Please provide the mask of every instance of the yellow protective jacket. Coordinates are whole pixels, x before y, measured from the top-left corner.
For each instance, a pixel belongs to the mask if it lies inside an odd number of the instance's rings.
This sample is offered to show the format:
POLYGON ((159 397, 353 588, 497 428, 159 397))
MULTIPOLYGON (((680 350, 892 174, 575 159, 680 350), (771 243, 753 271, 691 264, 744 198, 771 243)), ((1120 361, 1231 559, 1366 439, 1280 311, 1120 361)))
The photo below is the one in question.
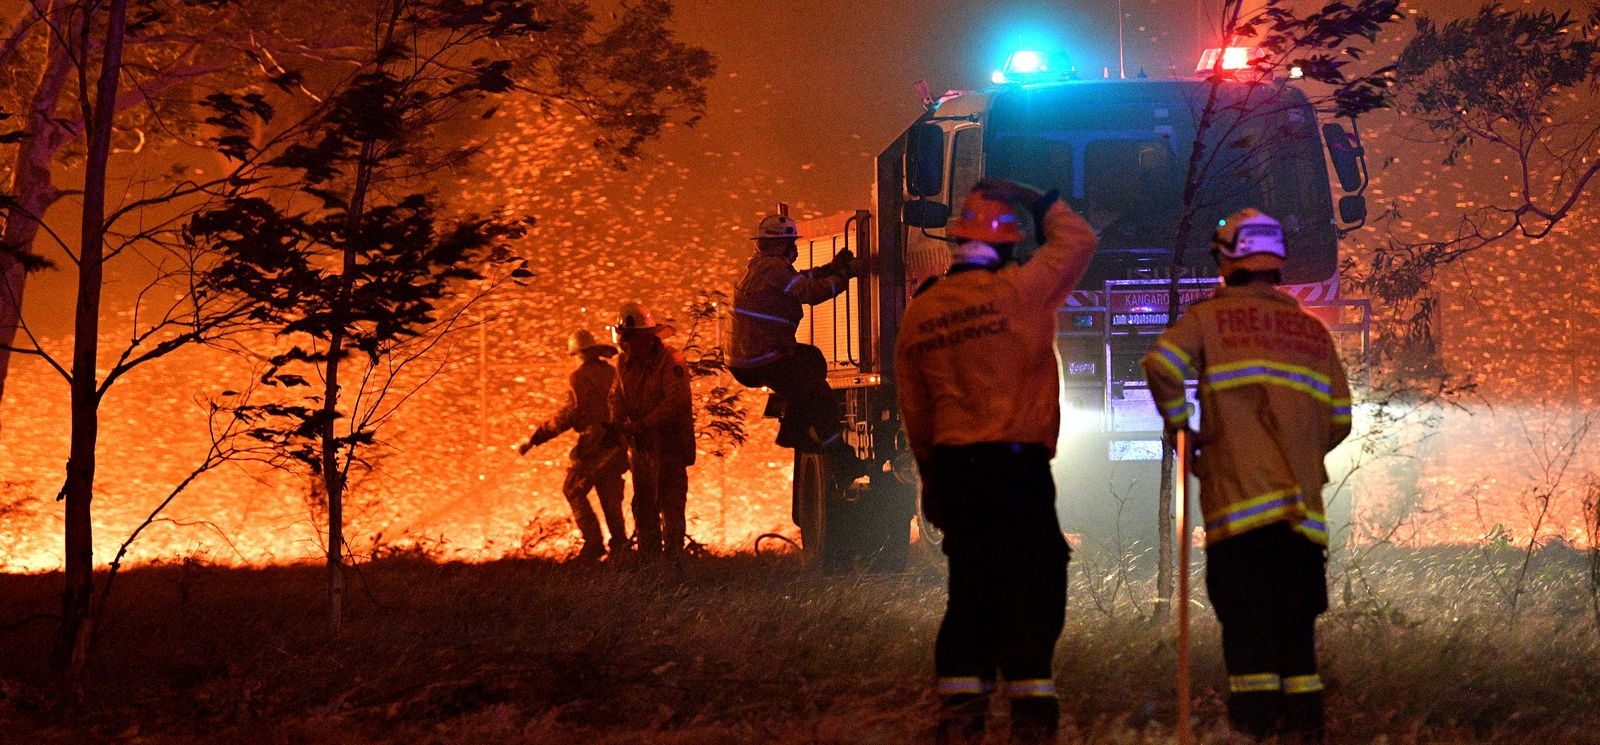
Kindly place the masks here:
POLYGON ((566 402, 560 410, 535 430, 532 439, 535 444, 547 441, 570 429, 579 433, 578 439, 568 456, 574 465, 604 465, 625 457, 622 442, 611 420, 608 398, 616 377, 616 372, 612 365, 602 359, 587 359, 571 373, 566 402))
POLYGON ((908 304, 896 340, 896 389, 911 450, 919 463, 927 463, 934 446, 998 442, 1043 444, 1054 454, 1060 421, 1056 343, 1056 317, 1059 307, 1086 271, 1097 240, 1087 223, 1063 203, 1057 202, 1045 216, 1046 244, 1025 264, 994 269, 959 264, 943 277, 923 285, 908 304))
POLYGON ((1278 521, 1288 521, 1296 530, 1324 546, 1329 541, 1321 490, 1327 480, 1323 457, 1351 432, 1351 400, 1345 372, 1326 326, 1300 308, 1296 300, 1264 281, 1218 288, 1212 298, 1195 303, 1161 338, 1142 362, 1154 400, 1170 428, 1187 426, 1190 412, 1185 397, 1184 379, 1199 380, 1201 452, 1195 470, 1201 481, 1201 503, 1208 545, 1278 521))
POLYGON ((692 394, 686 365, 679 351, 663 344, 656 344, 639 354, 622 353, 619 358, 617 384, 611 389, 610 406, 613 419, 638 431, 631 435, 630 448, 653 451, 687 464, 694 463, 696 453, 692 394))
POLYGON ((783 256, 759 253, 750 259, 744 276, 736 287, 727 362, 730 367, 759 367, 791 353, 796 344, 795 334, 803 315, 803 305, 823 302, 843 292, 848 287, 848 278, 835 273, 823 266, 801 271, 794 270, 791 261, 783 256))

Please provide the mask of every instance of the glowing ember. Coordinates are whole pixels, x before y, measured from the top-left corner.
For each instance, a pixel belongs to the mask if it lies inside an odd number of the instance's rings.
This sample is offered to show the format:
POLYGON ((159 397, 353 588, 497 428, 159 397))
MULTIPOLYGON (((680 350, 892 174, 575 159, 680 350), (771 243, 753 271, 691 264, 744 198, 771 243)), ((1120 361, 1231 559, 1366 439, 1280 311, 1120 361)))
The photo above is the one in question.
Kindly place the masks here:
MULTIPOLYGON (((524 248, 538 277, 473 311, 490 321, 453 339, 445 368, 379 433, 384 445, 368 472, 354 477, 346 508, 349 541, 358 554, 416 549, 447 558, 484 559, 520 554, 564 556, 578 537, 560 490, 571 433, 519 458, 512 447, 558 405, 571 363, 564 339, 575 326, 602 333, 623 300, 644 299, 684 329, 684 311, 699 290, 727 289, 743 265, 742 215, 731 201, 712 209, 674 204, 669 197, 689 175, 669 162, 646 160, 621 173, 588 146, 579 123, 512 111, 502 119, 512 130, 489 151, 487 172, 460 183, 464 210, 503 208, 540 218, 524 248)), ((240 360, 220 352, 193 349, 145 368, 118 385, 103 407, 96 513, 96 559, 106 562, 125 537, 206 452, 205 410, 196 402, 247 382, 251 374, 240 360)), ((192 555, 228 565, 313 560, 322 548, 307 476, 242 462, 198 478, 131 550, 131 561, 171 560, 192 555)), ((59 507, 48 499, 59 487, 66 449, 66 388, 47 366, 25 357, 15 361, 7 387, 0 471, 6 474, 5 504, 20 499, 19 509, 0 515, 0 569, 39 571, 61 566, 59 507)), ((798 535, 790 520, 790 454, 772 445, 774 425, 752 417, 750 443, 725 461, 703 454, 691 473, 689 535, 714 552, 749 550, 758 534, 798 535)))
MULTIPOLYGON (((481 559, 520 554, 565 556, 577 537, 559 488, 570 434, 519 459, 511 447, 556 406, 570 365, 563 340, 575 326, 601 332, 620 302, 640 298, 679 323, 698 290, 727 289, 742 267, 749 224, 780 195, 782 179, 759 167, 737 173, 714 151, 693 168, 655 156, 619 172, 591 148, 579 122, 506 108, 480 174, 463 175, 454 185, 465 210, 505 208, 539 218, 524 248, 538 277, 475 310, 488 322, 454 338, 446 367, 380 434, 386 446, 354 484, 347 509, 350 541, 358 554, 414 549, 448 558, 481 559)), ((1511 244, 1494 259, 1479 256, 1449 271, 1438 281, 1445 363, 1455 372, 1477 377, 1479 395, 1429 421, 1419 415, 1369 442, 1384 457, 1372 458, 1355 442, 1335 454, 1352 473, 1358 539, 1413 543, 1556 540, 1587 546, 1581 502, 1594 484, 1600 444, 1587 412, 1600 411, 1600 275, 1593 271, 1592 239, 1600 223, 1590 210, 1539 244, 1511 244)), ((219 352, 190 350, 142 369, 115 387, 104 405, 96 513, 96 555, 102 562, 206 451, 204 399, 250 379, 241 360, 219 352)), ((320 554, 318 522, 306 476, 242 462, 200 477, 131 551, 133 562, 195 557, 230 565, 311 560, 320 554)), ((44 363, 13 357, 0 442, 0 570, 45 571, 61 565, 59 489, 66 450, 66 387, 44 363)), ((715 552, 748 550, 757 535, 773 531, 792 536, 788 452, 772 447, 772 423, 754 419, 750 444, 725 461, 704 456, 691 473, 689 534, 715 552)), ((1402 159, 1407 167, 1375 171, 1369 200, 1396 205, 1407 216, 1396 225, 1422 234, 1446 232, 1469 185, 1496 180, 1495 167, 1466 159, 1453 170, 1441 170, 1376 123, 1362 124, 1369 147, 1402 159)))

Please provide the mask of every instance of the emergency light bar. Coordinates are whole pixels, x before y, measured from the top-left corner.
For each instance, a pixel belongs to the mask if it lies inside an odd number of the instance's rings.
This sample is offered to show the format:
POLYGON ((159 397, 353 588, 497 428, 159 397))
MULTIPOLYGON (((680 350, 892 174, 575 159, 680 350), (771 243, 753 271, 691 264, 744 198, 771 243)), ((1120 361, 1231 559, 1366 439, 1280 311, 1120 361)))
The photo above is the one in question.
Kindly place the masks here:
POLYGON ((1069 59, 1064 53, 1033 50, 1020 50, 1010 54, 1001 70, 995 71, 990 78, 997 84, 1003 84, 1009 82, 1033 82, 1048 79, 1064 79, 1070 77, 1072 73, 1069 59))
POLYGON ((1228 47, 1224 48, 1208 48, 1202 54, 1194 72, 1196 74, 1208 74, 1217 68, 1218 58, 1221 57, 1221 71, 1232 71, 1252 69, 1255 63, 1267 56, 1265 51, 1255 47, 1228 47))

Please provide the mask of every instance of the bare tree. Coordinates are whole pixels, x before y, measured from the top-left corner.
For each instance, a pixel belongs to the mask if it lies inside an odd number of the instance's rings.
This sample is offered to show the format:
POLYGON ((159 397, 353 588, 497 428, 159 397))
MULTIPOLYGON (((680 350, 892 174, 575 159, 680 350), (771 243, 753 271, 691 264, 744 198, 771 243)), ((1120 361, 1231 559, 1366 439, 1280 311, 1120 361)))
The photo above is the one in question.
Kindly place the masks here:
MULTIPOLYGON (((191 280, 195 266, 205 261, 203 255, 178 241, 173 219, 132 219, 156 204, 183 211, 182 205, 223 182, 174 184, 152 196, 116 205, 108 203, 109 167, 117 133, 118 114, 124 107, 121 83, 127 76, 123 42, 149 22, 149 6, 114 0, 110 3, 50 6, 56 15, 39 10, 39 18, 62 49, 72 75, 63 75, 61 95, 74 99, 85 145, 79 234, 75 246, 27 212, 28 194, 7 202, 8 230, 30 221, 33 230, 43 229, 77 270, 71 359, 63 360, 45 348, 21 314, 11 313, 12 329, 25 337, 20 345, 8 338, 5 351, 38 356, 65 379, 70 391, 70 441, 66 477, 58 498, 65 503, 65 581, 61 630, 55 655, 69 682, 79 680, 93 636, 93 563, 91 505, 94 491, 100 405, 111 386, 135 367, 201 340, 222 340, 245 327, 245 306, 234 299, 197 291, 191 280), (101 361, 102 294, 109 262, 126 253, 137 253, 157 269, 150 290, 137 304, 134 330, 127 343, 108 364, 101 361)), ((24 146, 38 140, 49 141, 61 122, 52 121, 43 132, 28 132, 24 146)), ((12 245, 8 252, 12 259, 32 255, 28 248, 12 245)), ((63 194, 41 187, 53 201, 63 194)))
MULTIPOLYGON (((111 41, 102 33, 111 4, 106 0, 22 0, 7 5, 18 11, 0 32, 0 110, 23 112, 17 131, 0 134, 0 314, 0 395, 23 322, 22 309, 28 274, 53 265, 38 243, 42 232, 52 242, 67 243, 44 220, 48 209, 79 191, 58 185, 59 174, 83 161, 91 148, 89 135, 100 134, 108 148, 135 154, 157 144, 190 141, 202 126, 192 90, 208 81, 238 81, 247 70, 275 70, 280 55, 320 53, 319 45, 299 40, 315 30, 293 22, 293 8, 282 4, 225 0, 131 0, 123 4, 115 94, 98 110, 84 92, 97 77, 92 68, 111 41), (93 131, 90 115, 108 117, 112 123, 106 131, 93 131)), ((214 82, 221 89, 236 87, 228 82, 214 82)))
MULTIPOLYGON (((123 540, 109 563, 105 579, 96 590, 91 612, 91 628, 98 628, 103 618, 115 580, 129 551, 144 531, 163 519, 162 514, 201 476, 225 464, 251 460, 271 460, 276 453, 247 435, 251 422, 250 418, 237 413, 237 406, 226 407, 210 399, 204 404, 208 411, 207 425, 209 444, 199 463, 167 492, 123 540)), ((243 396, 247 401, 250 394, 224 391, 225 398, 243 396)))
POLYGON ((1585 478, 1583 504, 1583 513, 1588 550, 1589 566, 1588 587, 1593 614, 1597 629, 1600 629, 1600 478, 1591 475, 1585 478))
MULTIPOLYGON (((1217 55, 1203 91, 1204 99, 1192 103, 1196 125, 1177 209, 1177 224, 1170 261, 1167 324, 1175 323, 1180 311, 1180 281, 1186 265, 1204 253, 1211 227, 1196 222, 1201 213, 1213 212, 1237 199, 1238 182, 1255 179, 1255 165, 1266 150, 1284 146, 1284 135, 1275 129, 1271 118, 1300 103, 1298 97, 1287 93, 1290 79, 1298 78, 1323 87, 1326 91, 1310 97, 1312 105, 1341 117, 1353 117, 1388 104, 1387 90, 1393 81, 1393 66, 1377 64, 1363 74, 1351 74, 1346 65, 1361 59, 1382 28, 1397 19, 1397 0, 1364 0, 1351 4, 1335 0, 1301 13, 1285 0, 1268 0, 1259 10, 1246 14, 1244 0, 1223 0, 1216 38, 1220 49, 1252 43, 1253 51, 1246 69, 1227 70, 1224 54, 1217 55)), ((1172 441, 1164 449, 1158 506, 1158 616, 1162 616, 1173 589, 1173 536, 1171 520, 1174 470, 1172 441)))

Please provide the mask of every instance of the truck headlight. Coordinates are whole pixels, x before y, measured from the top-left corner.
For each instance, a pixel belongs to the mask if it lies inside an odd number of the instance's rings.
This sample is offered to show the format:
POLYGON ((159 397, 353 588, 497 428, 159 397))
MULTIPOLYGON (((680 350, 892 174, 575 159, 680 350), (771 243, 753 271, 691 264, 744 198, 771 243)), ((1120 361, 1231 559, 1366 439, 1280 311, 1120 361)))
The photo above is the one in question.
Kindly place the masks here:
POLYGON ((1061 424, 1063 433, 1079 433, 1099 431, 1103 425, 1103 414, 1099 409, 1085 407, 1080 399, 1069 399, 1063 403, 1061 411, 1061 424))

